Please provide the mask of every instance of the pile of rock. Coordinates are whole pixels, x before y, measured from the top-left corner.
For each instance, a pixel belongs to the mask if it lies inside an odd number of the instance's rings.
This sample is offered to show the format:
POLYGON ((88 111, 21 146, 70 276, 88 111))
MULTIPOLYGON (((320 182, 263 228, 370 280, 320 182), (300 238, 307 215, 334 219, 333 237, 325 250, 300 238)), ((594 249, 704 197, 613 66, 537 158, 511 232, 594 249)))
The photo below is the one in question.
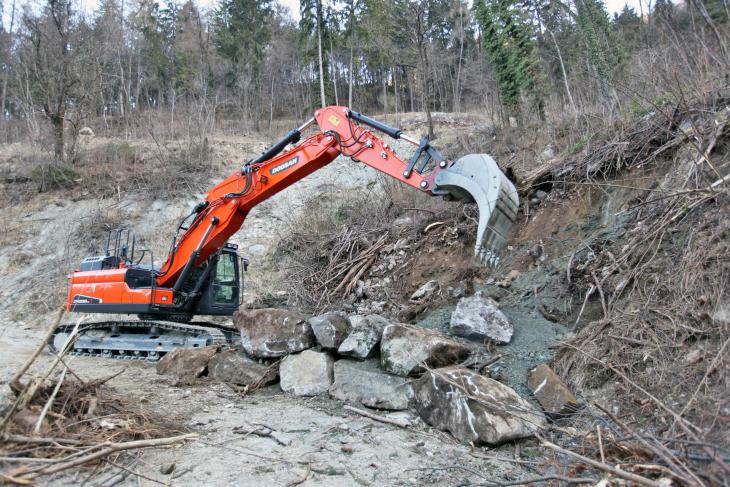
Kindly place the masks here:
MULTIPOLYGON (((214 380, 255 388, 274 383, 278 377, 281 390, 294 395, 311 396, 328 393, 333 398, 374 408, 392 410, 414 409, 428 424, 449 432, 461 441, 492 444, 530 436, 546 424, 544 414, 506 385, 460 365, 480 348, 478 343, 458 339, 437 331, 407 324, 394 323, 379 315, 351 315, 331 313, 309 318, 298 312, 280 309, 239 310, 232 318, 240 333, 241 349, 218 352, 214 349, 178 350, 167 355, 158 365, 159 373, 174 373, 178 384, 193 381, 206 372, 214 380)), ((454 335, 506 343, 512 338, 512 327, 495 302, 478 294, 461 300, 452 317, 450 330, 454 335)), ((562 414, 578 403, 557 386, 540 384, 549 374, 541 370, 534 372, 529 384, 536 383, 536 397, 545 396, 547 403, 540 402, 549 414, 562 414)))

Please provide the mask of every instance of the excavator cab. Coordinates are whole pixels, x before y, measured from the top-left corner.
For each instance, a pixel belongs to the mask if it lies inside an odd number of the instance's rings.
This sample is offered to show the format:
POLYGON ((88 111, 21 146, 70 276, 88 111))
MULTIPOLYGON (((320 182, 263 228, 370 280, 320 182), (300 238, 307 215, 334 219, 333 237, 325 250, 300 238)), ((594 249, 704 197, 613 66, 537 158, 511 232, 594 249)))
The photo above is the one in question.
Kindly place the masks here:
POLYGON ((235 245, 227 243, 221 251, 215 263, 205 290, 196 309, 195 314, 208 315, 230 315, 238 309, 243 291, 243 276, 241 267, 246 271, 248 267, 248 259, 238 257, 235 245))

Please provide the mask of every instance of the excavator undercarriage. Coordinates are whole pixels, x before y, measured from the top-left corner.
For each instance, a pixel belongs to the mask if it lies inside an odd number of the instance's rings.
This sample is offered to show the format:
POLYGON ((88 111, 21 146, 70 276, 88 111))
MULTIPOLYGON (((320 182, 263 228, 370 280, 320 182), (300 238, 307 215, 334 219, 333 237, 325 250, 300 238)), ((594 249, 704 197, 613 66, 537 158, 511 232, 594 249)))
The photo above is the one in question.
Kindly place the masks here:
POLYGON ((139 315, 140 321, 115 320, 59 327, 49 345, 57 350, 69 342, 74 354, 130 359, 156 360, 172 349, 224 345, 233 335, 232 330, 210 323, 189 323, 195 315, 230 316, 239 308, 243 289, 243 276, 249 262, 237 256, 237 247, 227 241, 242 225, 249 211, 263 201, 341 156, 363 163, 427 194, 478 204, 479 216, 474 255, 485 265, 497 266, 508 232, 517 215, 518 199, 516 190, 491 157, 484 154, 471 154, 452 161, 447 160, 424 138, 417 140, 390 126, 344 107, 330 106, 316 111, 314 116, 212 189, 180 224, 164 262, 158 267, 149 249, 138 248, 132 232, 120 230, 108 237, 104 254, 86 258, 71 276, 67 307, 69 312, 128 314, 139 315), (371 128, 414 145, 416 149, 409 161, 400 160, 393 147, 374 134, 371 128), (302 133, 316 123, 320 130, 301 142, 302 133))

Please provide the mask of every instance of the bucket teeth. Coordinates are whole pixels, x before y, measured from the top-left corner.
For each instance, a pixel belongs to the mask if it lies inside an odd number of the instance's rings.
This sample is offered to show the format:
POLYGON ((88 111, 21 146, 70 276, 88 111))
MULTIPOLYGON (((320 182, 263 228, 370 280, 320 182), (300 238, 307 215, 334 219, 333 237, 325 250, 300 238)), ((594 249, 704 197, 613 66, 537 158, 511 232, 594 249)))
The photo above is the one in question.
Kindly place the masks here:
POLYGON ((516 219, 519 202, 516 189, 512 183, 502 172, 492 158, 485 154, 470 154, 459 159, 436 175, 434 193, 451 196, 463 202, 476 202, 479 209, 479 220, 476 238, 475 255, 482 264, 495 267, 499 264, 499 254, 505 245, 508 231, 516 219))

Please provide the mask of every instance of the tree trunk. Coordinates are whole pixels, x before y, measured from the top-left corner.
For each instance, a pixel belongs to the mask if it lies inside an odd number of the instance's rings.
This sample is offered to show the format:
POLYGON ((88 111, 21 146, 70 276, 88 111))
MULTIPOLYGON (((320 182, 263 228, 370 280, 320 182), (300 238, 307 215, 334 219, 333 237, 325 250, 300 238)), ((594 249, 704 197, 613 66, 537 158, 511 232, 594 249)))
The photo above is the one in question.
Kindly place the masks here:
POLYGON ((63 164, 65 161, 65 155, 64 124, 64 115, 54 115, 50 117, 53 129, 54 143, 54 162, 57 164, 63 164))
POLYGON ((457 69, 456 84, 454 92, 454 109, 458 114, 461 110, 461 79, 462 63, 464 44, 464 35, 463 12, 462 0, 459 0, 460 33, 460 44, 458 64, 457 69))
POLYGON ((338 93, 337 86, 337 75, 335 69, 334 55, 333 54, 334 51, 331 36, 330 38, 330 50, 329 54, 330 64, 330 75, 331 75, 334 92, 335 101, 335 105, 339 105, 338 93))
POLYGON ((274 79, 273 72, 271 76, 270 94, 269 115, 268 126, 268 130, 271 131, 272 127, 273 116, 274 96, 274 79))
MULTIPOLYGON (((0 96, 0 128, 4 128, 5 122, 5 111, 7 95, 7 87, 9 75, 8 71, 9 69, 9 65, 4 72, 2 86, 2 92, 0 96)), ((11 11, 11 16, 9 30, 8 35, 12 43, 12 35, 14 27, 15 9, 16 4, 15 0, 13 0, 11 11)))
POLYGON ((354 78, 353 67, 354 47, 352 44, 350 48, 349 71, 349 77, 348 100, 348 107, 352 108, 353 88, 353 84, 354 78))
POLYGON ((323 64, 322 44, 321 27, 322 20, 321 17, 321 4, 320 0, 317 0, 317 24, 318 46, 318 55, 320 86, 321 107, 326 107, 325 86, 323 64))
POLYGON ((555 46, 558 57, 565 88, 567 96, 571 105, 574 114, 574 118, 577 120, 578 115, 578 111, 571 92, 563 59, 562 55, 561 50, 551 29, 546 29, 548 32, 555 46))

